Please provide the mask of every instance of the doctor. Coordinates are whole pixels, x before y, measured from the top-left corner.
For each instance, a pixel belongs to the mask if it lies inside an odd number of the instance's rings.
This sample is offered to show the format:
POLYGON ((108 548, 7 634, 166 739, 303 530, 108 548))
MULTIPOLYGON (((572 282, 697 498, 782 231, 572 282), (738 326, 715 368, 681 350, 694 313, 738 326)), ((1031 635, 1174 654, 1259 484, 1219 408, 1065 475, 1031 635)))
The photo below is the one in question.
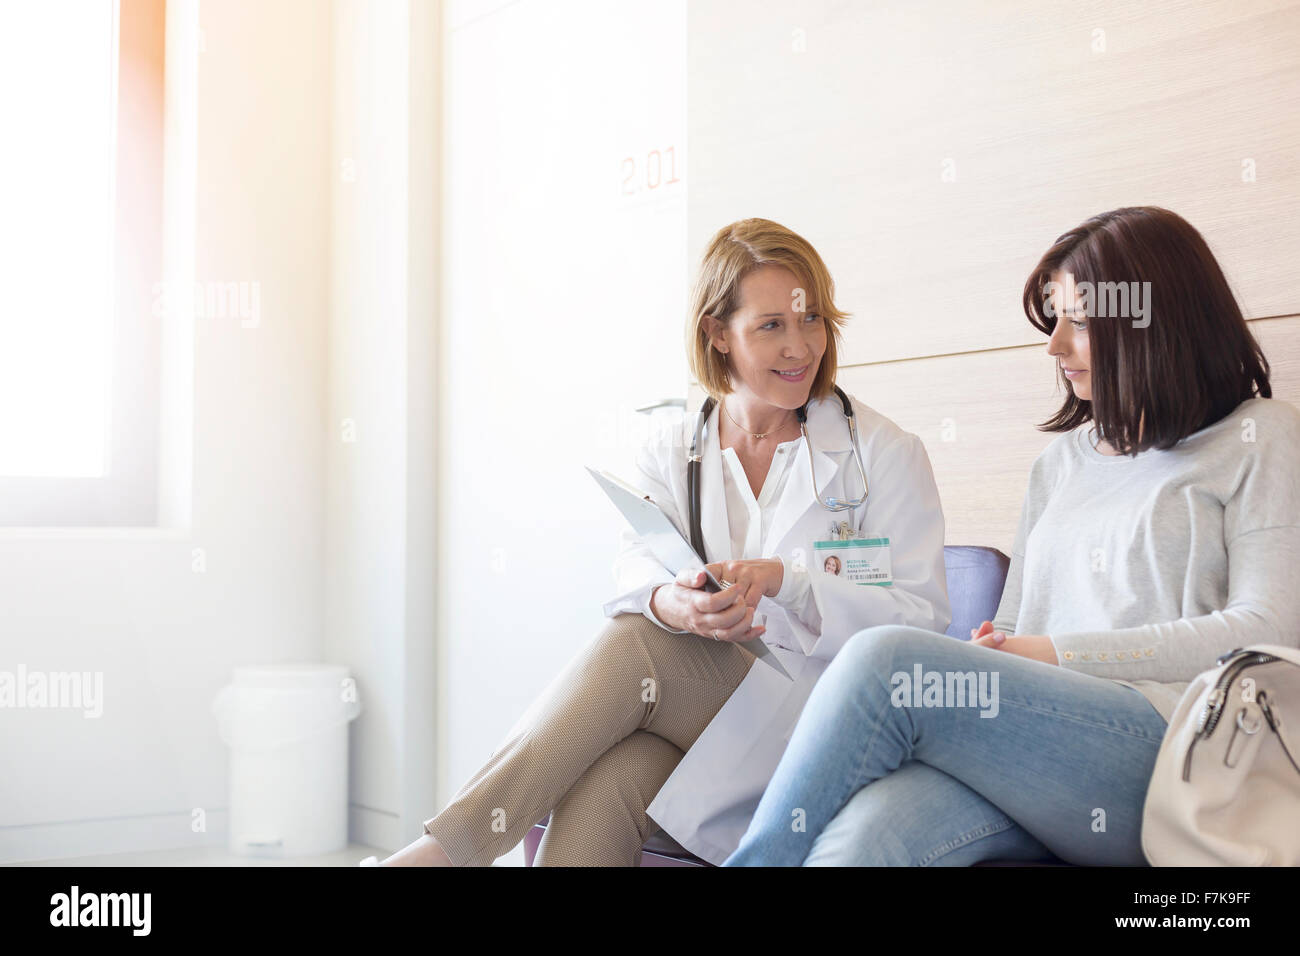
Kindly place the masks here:
POLYGON ((609 622, 525 713, 485 765, 425 828, 425 834, 379 865, 483 865, 506 852, 548 811, 551 819, 536 860, 541 865, 634 865, 656 825, 703 859, 718 865, 736 849, 817 679, 847 639, 868 626, 898 624, 943 632, 950 623, 943 558, 944 522, 929 459, 919 439, 835 387, 836 349, 846 314, 835 309, 832 278, 812 245, 781 225, 751 218, 720 229, 705 250, 687 329, 691 369, 710 397, 699 414, 657 434, 640 452, 635 483, 659 505, 727 587, 710 594, 697 567, 672 575, 629 530, 614 566, 618 594, 603 607, 609 622), (767 643, 789 678, 744 648, 754 639, 767 643))

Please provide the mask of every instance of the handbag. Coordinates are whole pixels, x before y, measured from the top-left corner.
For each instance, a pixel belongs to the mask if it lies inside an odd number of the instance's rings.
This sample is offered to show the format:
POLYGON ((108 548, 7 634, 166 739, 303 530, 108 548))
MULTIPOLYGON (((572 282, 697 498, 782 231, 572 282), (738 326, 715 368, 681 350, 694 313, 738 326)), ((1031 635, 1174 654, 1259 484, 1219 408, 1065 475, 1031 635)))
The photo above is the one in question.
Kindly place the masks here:
POLYGON ((1141 843, 1147 861, 1156 866, 1300 866, 1300 698, 1300 649, 1264 644, 1240 648, 1219 657, 1216 667, 1199 675, 1188 685, 1170 720, 1158 754, 1144 804, 1141 843))

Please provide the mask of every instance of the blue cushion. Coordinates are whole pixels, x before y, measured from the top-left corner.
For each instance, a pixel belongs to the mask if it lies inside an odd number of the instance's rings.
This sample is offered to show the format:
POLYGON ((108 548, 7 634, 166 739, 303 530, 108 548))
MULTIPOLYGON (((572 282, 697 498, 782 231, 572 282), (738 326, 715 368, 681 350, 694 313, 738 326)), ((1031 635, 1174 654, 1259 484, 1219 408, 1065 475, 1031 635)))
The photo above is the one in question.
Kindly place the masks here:
POLYGON ((993 621, 1000 600, 1009 565, 1009 558, 997 549, 977 546, 946 546, 944 550, 948 593, 951 607, 951 623, 946 632, 950 636, 969 641, 971 628, 977 628, 985 620, 993 621))

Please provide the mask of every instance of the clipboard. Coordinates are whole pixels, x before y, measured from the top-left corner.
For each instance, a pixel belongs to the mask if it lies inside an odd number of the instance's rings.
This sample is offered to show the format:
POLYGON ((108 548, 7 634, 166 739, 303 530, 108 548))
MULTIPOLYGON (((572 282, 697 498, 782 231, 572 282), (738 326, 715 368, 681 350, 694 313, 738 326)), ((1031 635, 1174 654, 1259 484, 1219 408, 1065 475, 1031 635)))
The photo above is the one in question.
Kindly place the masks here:
MULTIPOLYGON (((705 567, 694 550, 660 508, 646 495, 610 473, 584 466, 663 566, 675 575, 686 567, 700 567, 706 574, 705 590, 715 592, 724 589, 714 575, 705 567)), ((760 637, 740 643, 748 650, 788 679, 794 680, 760 637)))

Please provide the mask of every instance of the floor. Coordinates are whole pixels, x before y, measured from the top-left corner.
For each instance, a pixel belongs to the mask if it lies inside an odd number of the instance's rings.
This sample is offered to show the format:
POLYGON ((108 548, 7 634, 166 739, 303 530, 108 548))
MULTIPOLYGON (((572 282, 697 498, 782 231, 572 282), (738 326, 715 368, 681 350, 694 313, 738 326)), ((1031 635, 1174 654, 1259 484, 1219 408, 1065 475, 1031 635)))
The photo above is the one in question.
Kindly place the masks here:
MULTIPOLYGON (((73 867, 124 866, 176 867, 193 866, 220 867, 269 866, 294 867, 310 866, 317 867, 356 867, 364 857, 374 855, 383 860, 392 851, 351 843, 347 848, 339 852, 320 856, 285 859, 258 858, 233 855, 223 847, 155 851, 54 859, 41 861, 0 864, 10 866, 68 866, 73 867)), ((495 862, 493 866, 524 866, 522 843, 495 862)))
POLYGON ((91 856, 9 864, 11 866, 66 866, 83 867, 106 866, 147 866, 180 867, 193 866, 216 867, 268 866, 293 867, 309 866, 320 867, 357 866, 360 860, 369 855, 375 855, 382 858, 388 855, 387 851, 358 844, 351 844, 343 850, 320 856, 276 859, 235 856, 223 847, 155 851, 91 856))

